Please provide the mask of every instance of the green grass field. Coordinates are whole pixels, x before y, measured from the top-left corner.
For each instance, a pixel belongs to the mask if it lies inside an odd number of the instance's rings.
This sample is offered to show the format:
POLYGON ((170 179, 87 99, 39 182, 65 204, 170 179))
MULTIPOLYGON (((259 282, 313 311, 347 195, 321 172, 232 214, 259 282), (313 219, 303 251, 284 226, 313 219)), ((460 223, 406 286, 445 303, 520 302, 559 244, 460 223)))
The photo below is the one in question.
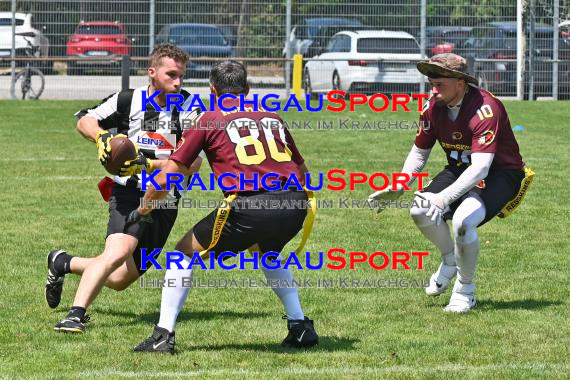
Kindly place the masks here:
MULTIPOLYGON (((479 230, 482 246, 477 275, 478 307, 469 315, 449 315, 442 312, 450 294, 428 299, 421 288, 361 289, 299 289, 305 313, 314 320, 322 342, 316 349, 305 351, 283 350, 278 345, 287 333, 281 306, 271 289, 193 289, 177 325, 177 356, 130 353, 131 348, 149 335, 158 316, 160 289, 141 289, 137 283, 123 293, 105 289, 89 310, 92 320, 85 335, 74 336, 55 333, 52 326, 67 313, 78 283, 77 276, 67 276, 61 306, 53 312, 43 299, 47 252, 58 246, 80 256, 94 256, 102 252, 107 220, 107 208, 95 186, 104 172, 97 159, 95 146, 83 140, 74 129, 74 111, 93 102, 1 102, 0 106, 2 141, 2 193, 0 284, 0 375, 4 378, 74 378, 78 377, 143 378, 372 378, 567 378, 570 371, 570 322, 568 266, 569 164, 568 102, 506 102, 512 124, 523 124, 528 130, 516 134, 525 161, 538 173, 528 198, 510 219, 495 219, 479 230)), ((363 252, 430 250, 425 270, 376 271, 362 265, 353 271, 294 271, 296 278, 389 278, 428 279, 439 263, 439 254, 420 234, 405 210, 388 210, 379 216, 370 210, 321 209, 306 250, 317 251, 338 247, 363 252)), ((312 131, 292 131, 311 171, 322 172, 335 168, 366 173, 399 171, 416 131, 312 131)), ((417 120, 417 113, 375 114, 364 108, 355 113, 284 114, 285 120, 331 120, 340 116, 357 120, 417 120)), ((210 211, 206 210, 182 210, 166 248, 171 250, 186 230, 210 211)), ((195 278, 261 278, 260 271, 195 271, 195 278)), ((353 192, 320 191, 320 199, 365 199, 371 191, 362 185, 353 192)), ((436 147, 426 170, 435 175, 444 165, 444 153, 436 147)), ((191 198, 220 200, 220 192, 192 192, 191 198)), ((146 278, 162 278, 164 273, 151 269, 146 278)), ((299 236, 287 248, 295 249, 299 236)))

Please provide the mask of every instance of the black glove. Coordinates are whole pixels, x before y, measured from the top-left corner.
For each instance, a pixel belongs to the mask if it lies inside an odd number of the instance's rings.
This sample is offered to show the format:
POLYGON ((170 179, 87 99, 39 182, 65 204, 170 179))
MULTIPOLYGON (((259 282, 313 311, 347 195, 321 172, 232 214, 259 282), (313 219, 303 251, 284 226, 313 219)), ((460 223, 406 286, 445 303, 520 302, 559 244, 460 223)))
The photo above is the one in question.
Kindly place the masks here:
POLYGON ((129 215, 125 223, 124 230, 124 232, 132 225, 139 223, 146 223, 151 224, 153 221, 152 217, 150 213, 145 215, 140 214, 137 209, 134 209, 129 215))

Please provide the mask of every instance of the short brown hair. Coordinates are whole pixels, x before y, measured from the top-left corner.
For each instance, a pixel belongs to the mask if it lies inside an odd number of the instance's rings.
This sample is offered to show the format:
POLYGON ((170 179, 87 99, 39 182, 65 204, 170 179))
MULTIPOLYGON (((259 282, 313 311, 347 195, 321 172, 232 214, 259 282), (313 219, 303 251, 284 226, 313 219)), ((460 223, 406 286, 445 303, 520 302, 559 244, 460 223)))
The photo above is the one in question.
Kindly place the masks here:
POLYGON ((167 42, 166 44, 161 44, 155 47, 150 55, 149 60, 149 67, 155 67, 159 65, 161 59, 166 57, 172 59, 185 65, 189 59, 189 55, 185 52, 176 46, 167 42))

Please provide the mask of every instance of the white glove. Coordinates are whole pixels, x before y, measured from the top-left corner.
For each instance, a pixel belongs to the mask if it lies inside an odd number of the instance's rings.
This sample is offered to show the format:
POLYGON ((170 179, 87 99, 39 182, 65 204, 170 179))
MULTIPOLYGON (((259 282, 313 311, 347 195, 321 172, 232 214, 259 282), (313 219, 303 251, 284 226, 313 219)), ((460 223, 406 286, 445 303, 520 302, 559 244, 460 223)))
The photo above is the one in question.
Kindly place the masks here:
POLYGON ((448 206, 440 195, 434 193, 428 192, 424 192, 416 191, 415 195, 422 199, 429 201, 430 205, 428 212, 424 215, 429 218, 431 217, 431 221, 436 223, 437 227, 443 220, 443 216, 446 212, 450 210, 448 206))
MULTIPOLYGON (((379 202, 383 201, 388 202, 396 200, 403 194, 404 190, 400 188, 400 189, 396 190, 386 189, 379 191, 372 194, 368 197, 368 201, 370 202, 374 201, 379 202)), ((378 213, 382 212, 386 207, 380 206, 377 210, 378 213)))

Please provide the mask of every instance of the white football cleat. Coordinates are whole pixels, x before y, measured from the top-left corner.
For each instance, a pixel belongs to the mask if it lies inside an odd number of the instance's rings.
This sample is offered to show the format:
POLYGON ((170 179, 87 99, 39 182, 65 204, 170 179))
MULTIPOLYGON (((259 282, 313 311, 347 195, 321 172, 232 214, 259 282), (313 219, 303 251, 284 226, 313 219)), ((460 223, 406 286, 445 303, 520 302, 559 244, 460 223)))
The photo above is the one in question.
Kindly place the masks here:
POLYGON ((442 262, 439 267, 437 271, 431 276, 428 287, 425 288, 425 293, 429 296, 437 296, 443 293, 448 287, 452 279, 456 276, 457 270, 456 266, 452 266, 446 265, 442 262))
POLYGON ((466 313, 476 306, 475 291, 475 283, 463 284, 457 280, 456 280, 450 300, 449 304, 444 308, 444 312, 462 313, 466 313))

